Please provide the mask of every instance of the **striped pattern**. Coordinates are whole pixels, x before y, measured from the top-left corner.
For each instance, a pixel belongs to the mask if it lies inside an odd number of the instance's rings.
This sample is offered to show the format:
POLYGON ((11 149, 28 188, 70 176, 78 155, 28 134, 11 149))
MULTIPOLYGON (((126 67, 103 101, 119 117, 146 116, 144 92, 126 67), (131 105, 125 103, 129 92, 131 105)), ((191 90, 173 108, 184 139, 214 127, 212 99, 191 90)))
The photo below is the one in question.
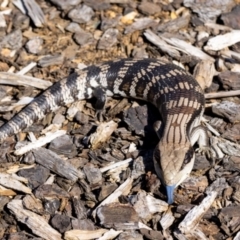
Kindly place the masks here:
POLYGON ((177 185, 181 180, 179 174, 194 158, 194 154, 190 141, 191 131, 196 127, 200 125, 200 120, 204 110, 204 95, 198 83, 187 73, 182 69, 172 64, 154 59, 144 59, 140 60, 126 59, 109 62, 96 66, 90 66, 82 70, 78 70, 74 73, 52 86, 4 125, 0 127, 0 142, 4 141, 7 137, 17 133, 29 126, 34 122, 44 117, 48 112, 56 110, 59 106, 68 104, 78 100, 93 98, 94 90, 99 88, 105 92, 107 96, 116 96, 129 97, 146 100, 155 105, 161 113, 163 125, 163 135, 154 153, 155 165, 156 170, 166 185, 177 185))

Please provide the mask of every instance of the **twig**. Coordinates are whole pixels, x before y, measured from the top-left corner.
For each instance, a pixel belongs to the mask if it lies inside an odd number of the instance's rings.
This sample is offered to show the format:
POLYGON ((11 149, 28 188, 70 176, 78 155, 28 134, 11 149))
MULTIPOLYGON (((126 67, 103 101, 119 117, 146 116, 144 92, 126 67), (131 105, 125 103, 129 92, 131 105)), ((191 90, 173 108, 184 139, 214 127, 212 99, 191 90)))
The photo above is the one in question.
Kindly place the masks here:
POLYGON ((236 96, 240 95, 240 90, 232 90, 234 91, 221 92, 211 93, 207 93, 203 96, 205 96, 205 99, 220 98, 225 97, 229 97, 236 96))

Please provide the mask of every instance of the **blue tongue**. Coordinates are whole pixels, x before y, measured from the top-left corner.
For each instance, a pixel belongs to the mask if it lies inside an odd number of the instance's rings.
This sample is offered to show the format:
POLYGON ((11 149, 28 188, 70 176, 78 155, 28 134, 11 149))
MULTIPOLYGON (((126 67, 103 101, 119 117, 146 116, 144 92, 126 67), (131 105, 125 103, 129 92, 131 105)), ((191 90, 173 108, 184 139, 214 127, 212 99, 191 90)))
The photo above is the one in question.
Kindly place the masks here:
POLYGON ((171 185, 173 186, 166 186, 167 197, 168 199, 168 204, 172 204, 174 201, 174 193, 175 185, 171 185))

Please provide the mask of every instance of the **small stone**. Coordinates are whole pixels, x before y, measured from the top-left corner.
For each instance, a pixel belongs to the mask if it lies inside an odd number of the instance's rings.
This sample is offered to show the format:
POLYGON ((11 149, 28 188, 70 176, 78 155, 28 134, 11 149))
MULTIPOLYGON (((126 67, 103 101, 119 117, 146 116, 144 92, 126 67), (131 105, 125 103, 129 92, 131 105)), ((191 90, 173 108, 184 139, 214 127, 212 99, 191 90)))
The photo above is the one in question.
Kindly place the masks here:
POLYGON ((103 18, 101 22, 101 27, 100 27, 102 31, 106 31, 108 29, 116 27, 119 23, 120 18, 119 16, 115 18, 103 18))
POLYGON ((146 15, 152 15, 161 11, 161 7, 157 4, 150 2, 146 1, 142 1, 142 2, 138 7, 139 11, 146 15))
POLYGON ((78 6, 73 9, 68 13, 68 17, 73 21, 79 23, 86 23, 91 20, 91 19, 94 15, 94 11, 89 7, 83 4, 83 5, 78 6))
POLYGON ((118 30, 113 28, 109 28, 109 29, 105 31, 98 43, 97 48, 100 49, 108 49, 113 46, 117 43, 117 37, 119 33, 119 31, 118 30))
POLYGON ((143 159, 143 157, 139 157, 133 161, 132 173, 132 177, 135 179, 136 179, 142 175, 145 174, 145 167, 143 159))
POLYGON ((64 0, 49 0, 58 7, 63 10, 67 10, 78 5, 78 4, 82 2, 82 0, 66 0, 68 1, 64 0))
POLYGON ((148 53, 147 53, 145 48, 143 47, 139 47, 141 48, 134 48, 133 53, 132 51, 132 56, 135 58, 140 58, 138 59, 144 58, 148 58, 148 53))
POLYGON ((43 39, 38 37, 37 37, 35 38, 34 38, 28 41, 25 46, 28 52, 33 54, 37 54, 41 52, 43 43, 43 39))
POLYGON ((1 42, 0 41, 0 46, 8 48, 14 50, 20 49, 22 46, 22 31, 19 29, 13 31, 12 32, 5 36, 1 42))
POLYGON ((108 0, 84 0, 84 3, 88 6, 94 9, 95 10, 104 10, 109 9, 111 5, 110 6, 110 1, 108 0))
POLYGON ((85 46, 93 44, 95 40, 94 39, 92 34, 88 32, 84 31, 79 31, 81 32, 76 32, 73 36, 74 41, 78 44, 82 46, 85 46))
POLYGON ((83 31, 81 27, 80 27, 78 23, 72 22, 65 28, 65 29, 70 32, 74 33, 78 32, 83 31))

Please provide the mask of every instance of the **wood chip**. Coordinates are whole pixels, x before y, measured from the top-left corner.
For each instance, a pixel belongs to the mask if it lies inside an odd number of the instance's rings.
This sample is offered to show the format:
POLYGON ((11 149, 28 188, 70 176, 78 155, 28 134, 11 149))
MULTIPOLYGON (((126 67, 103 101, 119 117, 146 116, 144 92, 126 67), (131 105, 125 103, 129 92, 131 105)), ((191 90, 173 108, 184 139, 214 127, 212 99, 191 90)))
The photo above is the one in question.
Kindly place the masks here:
POLYGON ((185 41, 175 38, 162 38, 168 43, 176 47, 181 51, 190 55, 200 59, 204 61, 205 60, 211 61, 214 62, 214 59, 204 52, 198 48, 190 44, 185 41))
POLYGON ((76 180, 77 182, 78 178, 82 178, 83 176, 84 175, 73 166, 59 157, 57 154, 49 150, 42 148, 40 148, 38 149, 33 150, 33 153, 35 157, 36 162, 37 162, 42 165, 48 169, 65 178, 75 182, 76 180))
POLYGON ((184 220, 180 223, 178 227, 182 233, 187 234, 191 234, 191 232, 193 233, 203 216, 211 206, 215 199, 217 195, 217 192, 210 192, 207 197, 206 196, 200 205, 195 207, 189 211, 187 215, 185 216, 184 220))
POLYGON ((13 0, 13 3, 24 13, 28 14, 34 23, 36 27, 42 27, 45 22, 45 18, 44 14, 39 6, 35 1, 36 0, 23 0, 23 2, 18 0, 13 0))
POLYGON ((67 240, 83 240, 98 239, 105 233, 109 231, 106 229, 98 229, 96 230, 91 230, 93 231, 87 230, 74 230, 66 231, 64 235, 64 239, 67 240))
POLYGON ((218 51, 227 47, 231 46, 240 41, 240 30, 233 30, 229 33, 225 33, 227 34, 217 36, 210 39, 209 40, 204 48, 205 50, 210 51, 208 50, 218 51))
MULTIPOLYGON (((15 177, 12 175, 4 173, 0 173, 0 184, 8 188, 23 192, 29 194, 32 192, 30 188, 27 187, 23 184, 15 177)), ((24 180, 27 181, 27 179, 24 180)), ((18 178, 20 179, 19 176, 18 178)), ((24 179, 23 177, 22 179, 24 179)))
POLYGON ((197 64, 194 70, 194 74, 193 75, 196 80, 197 80, 200 85, 202 89, 206 89, 208 86, 209 88, 212 83, 213 77, 215 76, 216 72, 214 64, 212 61, 206 60, 207 61, 202 61, 197 64))
POLYGON ((0 84, 13 85, 22 85, 31 86, 40 89, 45 89, 52 85, 53 84, 49 81, 47 81, 40 79, 24 75, 21 75, 12 73, 8 73, 0 72, 0 84))
POLYGON ((97 148, 102 144, 108 140, 113 132, 115 131, 117 127, 117 123, 113 122, 115 121, 111 121, 109 122, 101 123, 98 127, 95 133, 90 136, 90 141, 92 149, 96 149, 97 148))
POLYGON ((179 52, 173 47, 165 42, 163 39, 158 36, 153 32, 151 30, 147 29, 144 33, 144 36, 151 42, 158 47, 159 47, 159 49, 166 53, 175 58, 179 58, 180 56, 179 52))
POLYGON ((37 140, 22 147, 18 149, 13 153, 16 155, 22 155, 27 152, 40 147, 50 142, 54 139, 63 135, 67 133, 66 132, 65 130, 58 130, 52 133, 48 133, 46 136, 42 137, 41 137, 37 140))
POLYGON ((11 200, 13 201, 9 202, 7 206, 9 210, 11 210, 18 220, 19 221, 26 225, 30 228, 32 232, 38 236, 44 238, 42 239, 55 240, 61 240, 61 234, 54 229, 46 222, 44 218, 28 210, 25 210, 22 204, 22 200, 11 200))
POLYGON ((96 216, 96 210, 100 207, 110 203, 117 202, 119 196, 128 194, 132 186, 133 179, 130 177, 122 184, 109 196, 93 211, 92 215, 95 216, 96 216))

